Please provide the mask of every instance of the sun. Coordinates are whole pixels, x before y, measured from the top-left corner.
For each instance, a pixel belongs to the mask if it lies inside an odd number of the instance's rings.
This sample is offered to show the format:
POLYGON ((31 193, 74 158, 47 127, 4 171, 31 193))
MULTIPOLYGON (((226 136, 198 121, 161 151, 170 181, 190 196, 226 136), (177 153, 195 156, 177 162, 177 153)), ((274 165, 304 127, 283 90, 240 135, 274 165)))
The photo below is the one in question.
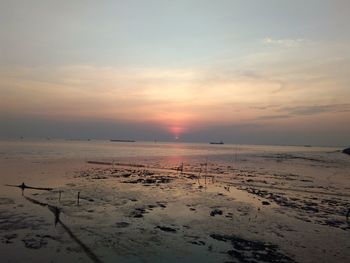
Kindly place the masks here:
POLYGON ((185 129, 184 127, 176 125, 172 126, 168 127, 168 128, 170 132, 174 137, 174 138, 176 141, 180 139, 180 136, 184 133, 185 129))

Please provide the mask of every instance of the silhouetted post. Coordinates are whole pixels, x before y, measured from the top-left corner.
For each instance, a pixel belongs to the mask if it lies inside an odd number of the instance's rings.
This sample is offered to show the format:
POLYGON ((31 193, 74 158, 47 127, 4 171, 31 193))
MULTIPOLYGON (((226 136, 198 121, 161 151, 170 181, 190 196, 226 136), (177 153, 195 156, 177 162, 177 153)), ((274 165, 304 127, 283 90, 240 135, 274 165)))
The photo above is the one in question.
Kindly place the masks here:
POLYGON ((59 203, 61 200, 61 192, 63 191, 59 190, 59 203))
POLYGON ((207 184, 207 174, 208 168, 207 170, 208 162, 206 157, 205 170, 205 187, 207 184))
POLYGON ((182 161, 181 170, 181 174, 183 174, 184 167, 184 163, 182 161))
POLYGON ((60 220, 59 215, 60 217, 60 211, 58 207, 54 207, 53 211, 55 218, 55 227, 60 220))
POLYGON ((26 187, 25 183, 23 181, 20 187, 22 191, 22 197, 24 194, 24 190, 26 187))
POLYGON ((78 192, 77 201, 77 205, 79 205, 80 193, 81 192, 78 192))

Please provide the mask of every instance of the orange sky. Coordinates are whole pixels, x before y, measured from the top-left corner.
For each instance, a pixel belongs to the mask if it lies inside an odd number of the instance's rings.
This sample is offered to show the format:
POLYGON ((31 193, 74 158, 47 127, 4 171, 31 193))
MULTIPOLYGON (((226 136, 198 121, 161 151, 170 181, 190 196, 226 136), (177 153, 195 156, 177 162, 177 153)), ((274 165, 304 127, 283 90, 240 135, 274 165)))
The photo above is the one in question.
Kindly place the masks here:
POLYGON ((326 1, 290 2, 275 4, 271 1, 255 1, 253 10, 247 1, 223 1, 220 6, 204 0, 199 8, 194 0, 176 2, 170 6, 161 1, 154 0, 147 4, 141 3, 135 6, 117 1, 107 1, 102 4, 83 5, 79 2, 73 3, 69 1, 53 5, 36 2, 17 5, 13 2, 5 3, 0 12, 0 29, 2 33, 0 60, 0 118, 12 121, 14 127, 24 118, 29 121, 43 119, 54 121, 101 121, 113 124, 128 123, 157 127, 172 137, 195 139, 195 134, 208 133, 204 138, 224 136, 226 140, 233 140, 229 134, 222 135, 227 127, 264 127, 266 134, 272 129, 287 134, 293 130, 297 138, 305 130, 319 130, 321 135, 317 138, 321 142, 332 126, 334 134, 343 142, 350 140, 345 134, 350 134, 350 60, 349 17, 344 11, 349 5, 343 1, 326 1))

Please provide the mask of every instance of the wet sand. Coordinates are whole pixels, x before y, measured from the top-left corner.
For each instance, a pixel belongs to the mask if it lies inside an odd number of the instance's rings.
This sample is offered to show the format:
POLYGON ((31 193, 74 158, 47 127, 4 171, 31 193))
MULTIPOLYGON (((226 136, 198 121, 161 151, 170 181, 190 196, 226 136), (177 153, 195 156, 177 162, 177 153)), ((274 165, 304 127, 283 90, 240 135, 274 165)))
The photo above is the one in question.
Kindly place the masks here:
POLYGON ((350 202, 349 175, 345 173, 348 163, 343 157, 325 160, 311 155, 284 154, 262 154, 253 158, 241 156, 232 162, 199 156, 187 157, 181 159, 165 157, 139 158, 52 159, 14 158, 1 159, 0 232, 0 253, 4 262, 214 262, 346 262, 350 260, 350 225, 346 218, 350 202), (23 182, 30 186, 53 187, 53 191, 23 190, 23 196, 20 188, 3 186, 7 184, 19 184, 23 182), (182 173, 179 168, 183 161, 184 165, 182 173))

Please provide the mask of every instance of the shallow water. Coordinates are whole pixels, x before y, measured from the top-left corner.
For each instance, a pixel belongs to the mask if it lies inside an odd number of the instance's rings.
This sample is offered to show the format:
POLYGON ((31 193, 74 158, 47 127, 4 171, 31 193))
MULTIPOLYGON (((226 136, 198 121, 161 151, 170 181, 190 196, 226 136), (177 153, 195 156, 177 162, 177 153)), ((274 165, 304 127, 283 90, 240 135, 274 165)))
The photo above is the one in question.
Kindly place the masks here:
POLYGON ((227 155, 235 159, 235 155, 248 154, 290 153, 306 153, 314 155, 330 153, 341 149, 334 147, 313 147, 291 146, 244 145, 235 145, 231 144, 217 145, 198 143, 188 143, 138 142, 133 143, 113 142, 100 140, 82 141, 56 140, 13 140, 11 141, 0 141, 0 155, 4 158, 14 157, 51 158, 100 158, 135 157, 158 156, 185 156, 206 155, 210 156, 221 155, 227 155))
POLYGON ((350 259, 349 227, 345 218, 350 198, 350 158, 337 148, 325 147, 225 145, 139 142, 135 143, 114 143, 107 141, 24 141, 0 141, 0 253, 6 262, 62 262, 88 262, 90 252, 103 262, 239 262, 243 258, 260 262, 317 262, 345 262, 350 259), (61 219, 74 235, 88 248, 88 253, 73 239, 61 225, 54 226, 54 214, 45 207, 30 202, 27 197, 62 208, 61 219), (20 185, 23 181, 29 186, 54 187, 52 192, 25 190, 22 197, 20 189, 4 186, 4 184, 20 185), (108 164, 93 164, 86 161, 101 161, 108 164), (77 205, 77 192, 81 193, 80 205, 77 205), (61 200, 57 200, 59 190, 63 191, 61 200), (175 170, 183 165, 182 172, 175 170), (170 182, 161 179, 170 177, 170 182), (254 253, 262 259, 254 258, 254 253), (251 247, 241 249, 242 245, 251 247), (266 252, 270 256, 264 259, 266 252))

